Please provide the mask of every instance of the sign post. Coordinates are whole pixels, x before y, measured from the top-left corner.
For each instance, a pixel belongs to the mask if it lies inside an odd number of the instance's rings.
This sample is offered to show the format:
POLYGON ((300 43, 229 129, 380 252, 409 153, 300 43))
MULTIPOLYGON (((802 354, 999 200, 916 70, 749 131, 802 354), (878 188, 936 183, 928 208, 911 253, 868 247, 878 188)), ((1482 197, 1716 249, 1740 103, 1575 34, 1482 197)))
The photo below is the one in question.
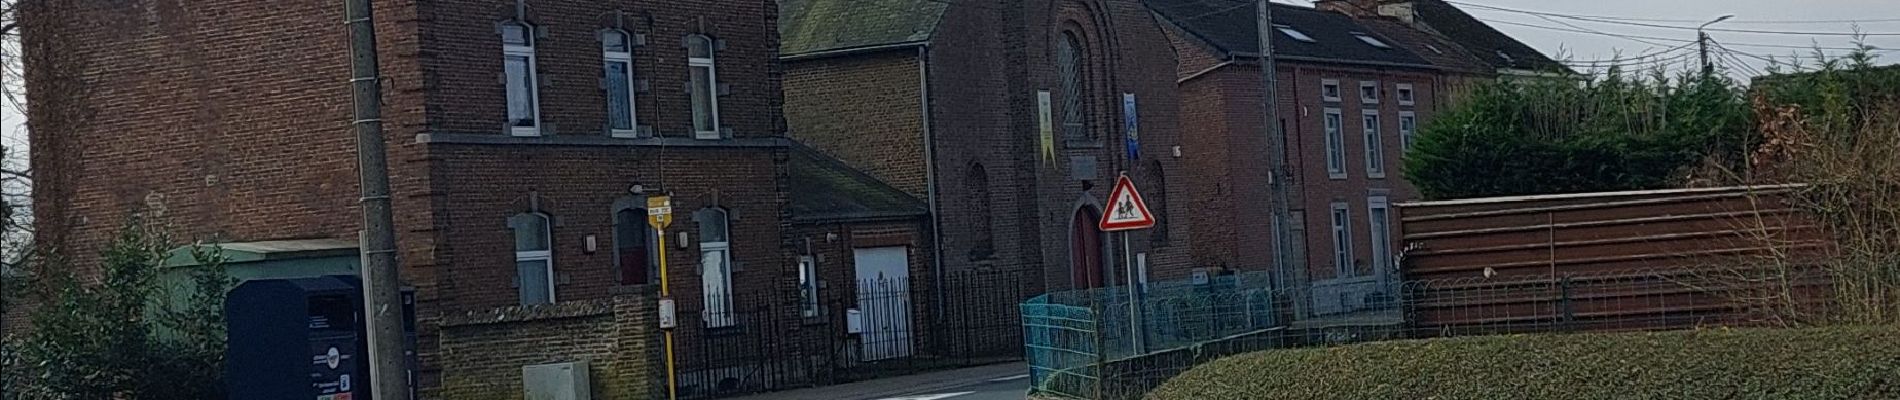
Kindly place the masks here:
POLYGON ((673 331, 677 324, 676 308, 673 300, 670 296, 666 251, 667 247, 665 230, 673 220, 670 196, 649 196, 647 206, 649 223, 654 229, 657 241, 657 253, 661 296, 659 308, 659 324, 664 333, 664 346, 666 369, 668 400, 677 400, 677 384, 674 354, 674 342, 673 331))
POLYGON ((1097 227, 1104 232, 1118 232, 1124 248, 1124 266, 1126 271, 1129 303, 1131 342, 1136 353, 1144 353, 1140 313, 1141 309, 1136 281, 1132 245, 1128 238, 1127 231, 1153 228, 1156 222, 1154 215, 1146 205, 1130 179, 1123 173, 1118 178, 1116 184, 1109 195, 1108 207, 1097 227))

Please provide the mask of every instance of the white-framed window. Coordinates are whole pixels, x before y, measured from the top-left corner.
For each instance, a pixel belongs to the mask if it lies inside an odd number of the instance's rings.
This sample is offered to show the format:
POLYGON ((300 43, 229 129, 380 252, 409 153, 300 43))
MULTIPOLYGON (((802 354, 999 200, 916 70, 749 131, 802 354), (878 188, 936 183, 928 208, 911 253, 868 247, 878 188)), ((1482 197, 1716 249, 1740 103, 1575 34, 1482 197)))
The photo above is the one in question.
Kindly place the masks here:
POLYGON ((801 256, 798 265, 801 315, 807 318, 820 317, 820 302, 819 292, 820 288, 816 268, 815 259, 810 256, 801 256))
POLYGON ((1415 104, 1415 97, 1413 85, 1409 83, 1401 83, 1396 85, 1395 91, 1399 105, 1404 106, 1411 106, 1415 104))
POLYGON ((1349 206, 1344 202, 1332 202, 1331 207, 1331 216, 1332 238, 1334 245, 1334 265, 1337 278, 1349 278, 1357 275, 1357 269, 1354 264, 1352 244, 1353 237, 1350 228, 1351 224, 1349 206))
POLYGON ((1325 127, 1326 159, 1329 178, 1334 179, 1344 179, 1348 176, 1346 171, 1343 132, 1343 116, 1341 110, 1337 108, 1325 108, 1323 118, 1325 127))
POLYGON ((1415 112, 1409 111, 1401 111, 1399 114, 1399 127, 1402 150, 1409 151, 1415 141, 1415 137, 1417 129, 1417 125, 1415 112))
POLYGON ((729 216, 726 210, 718 208, 707 208, 695 213, 695 219, 699 227, 700 271, 705 303, 703 319, 707 328, 728 327, 737 323, 736 309, 733 304, 732 261, 729 233, 729 216))
POLYGON ((1389 214, 1390 210, 1388 199, 1384 196, 1369 196, 1368 201, 1368 211, 1369 237, 1371 241, 1372 259, 1372 266, 1375 271, 1386 271, 1395 267, 1392 255, 1392 249, 1389 214))
POLYGON ((715 60, 716 42, 705 35, 689 35, 686 40, 690 73, 690 96, 693 121, 694 137, 698 139, 721 139, 723 135, 720 128, 718 105, 719 89, 715 60))
POLYGON ((1327 102, 1341 102, 1341 90, 1340 81, 1333 79, 1323 79, 1321 86, 1322 101, 1327 102))
POLYGON ((1385 178, 1385 164, 1381 129, 1382 123, 1378 110, 1367 109, 1362 111, 1362 127, 1364 136, 1367 178, 1385 178))
POLYGON ((509 218, 508 222, 515 244, 516 283, 521 304, 526 305, 550 304, 555 302, 555 281, 552 269, 550 220, 547 215, 539 213, 522 213, 509 218))
POLYGON ((1376 48, 1385 49, 1391 49, 1392 47, 1388 44, 1368 34, 1361 32, 1351 32, 1351 34, 1361 41, 1376 48))
POLYGON ((1288 37, 1298 41, 1309 43, 1314 43, 1317 41, 1303 32, 1287 25, 1273 25, 1277 30, 1288 37))
POLYGON ((1361 81, 1360 97, 1363 104, 1378 104, 1380 99, 1379 81, 1361 81))
POLYGON ((603 61, 603 86, 605 93, 607 116, 607 126, 611 136, 626 138, 638 137, 638 125, 634 79, 632 46, 633 36, 622 30, 612 29, 599 32, 603 61))
POLYGON ((504 58, 504 67, 509 133, 514 136, 537 136, 541 135, 538 101, 538 75, 536 70, 535 27, 516 20, 500 23, 499 30, 503 44, 504 58))

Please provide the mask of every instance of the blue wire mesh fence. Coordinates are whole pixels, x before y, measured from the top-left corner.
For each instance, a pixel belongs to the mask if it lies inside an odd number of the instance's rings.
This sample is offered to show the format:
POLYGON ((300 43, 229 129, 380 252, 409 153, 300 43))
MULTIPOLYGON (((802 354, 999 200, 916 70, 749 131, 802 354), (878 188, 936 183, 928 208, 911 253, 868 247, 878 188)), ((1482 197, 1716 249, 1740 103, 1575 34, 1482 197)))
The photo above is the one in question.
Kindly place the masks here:
MULTIPOLYGON (((1282 328, 1268 273, 1245 273, 1212 277, 1202 280, 1175 281, 1149 284, 1131 293, 1126 286, 1049 293, 1029 300, 1022 305, 1026 355, 1031 374, 1031 392, 1040 396, 1095 399, 1120 397, 1115 393, 1142 392, 1173 374, 1155 374, 1152 363, 1166 364, 1173 373, 1193 364, 1199 347, 1211 343, 1245 342, 1248 337, 1273 338, 1269 333, 1282 328)), ((1266 348, 1272 344, 1264 340, 1248 347, 1266 348)))

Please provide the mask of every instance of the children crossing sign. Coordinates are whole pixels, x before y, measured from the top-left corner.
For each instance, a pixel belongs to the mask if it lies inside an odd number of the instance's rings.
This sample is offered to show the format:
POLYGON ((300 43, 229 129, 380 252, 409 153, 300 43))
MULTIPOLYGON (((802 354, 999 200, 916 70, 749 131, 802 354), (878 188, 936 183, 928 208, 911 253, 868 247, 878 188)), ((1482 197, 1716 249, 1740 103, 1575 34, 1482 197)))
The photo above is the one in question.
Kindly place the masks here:
POLYGON ((1155 225, 1155 219, 1131 181, 1126 175, 1121 175, 1108 198, 1108 207, 1103 214, 1099 227, 1100 231, 1108 232, 1147 229, 1155 225))

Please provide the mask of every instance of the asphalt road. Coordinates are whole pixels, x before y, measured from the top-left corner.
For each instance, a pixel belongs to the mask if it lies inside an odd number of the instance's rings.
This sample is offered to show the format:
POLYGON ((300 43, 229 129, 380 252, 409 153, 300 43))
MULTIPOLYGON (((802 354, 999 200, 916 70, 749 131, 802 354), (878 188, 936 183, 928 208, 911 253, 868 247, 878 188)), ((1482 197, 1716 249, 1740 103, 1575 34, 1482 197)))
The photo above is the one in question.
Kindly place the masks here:
POLYGON ((1020 400, 1025 399, 1029 381, 1027 375, 1022 375, 988 380, 975 383, 965 386, 926 392, 906 394, 877 400, 1020 400))

